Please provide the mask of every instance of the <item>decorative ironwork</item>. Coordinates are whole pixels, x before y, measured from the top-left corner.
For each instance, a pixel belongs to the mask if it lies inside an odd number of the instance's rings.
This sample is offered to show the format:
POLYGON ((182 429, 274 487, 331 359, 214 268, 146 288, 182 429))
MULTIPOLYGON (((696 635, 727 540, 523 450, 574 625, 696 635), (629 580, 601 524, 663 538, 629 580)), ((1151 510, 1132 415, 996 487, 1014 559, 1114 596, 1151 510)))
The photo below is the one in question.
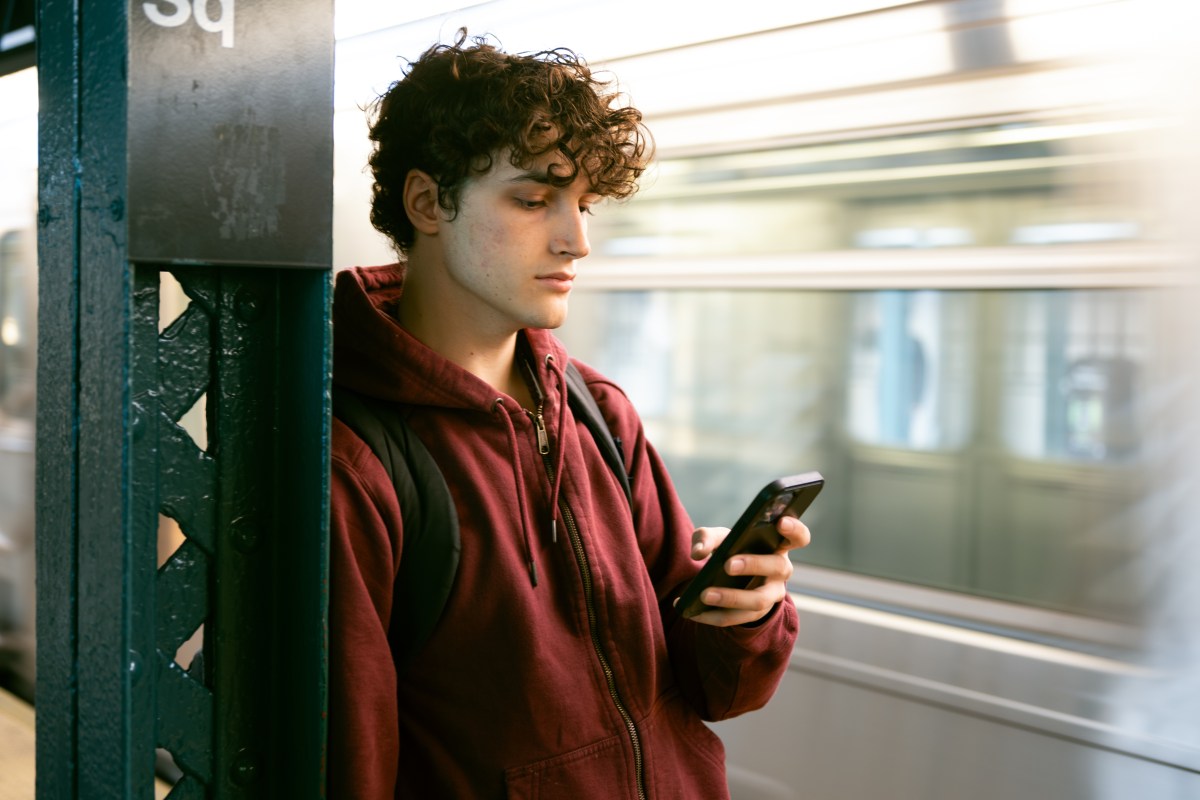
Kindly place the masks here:
POLYGON ((150 493, 157 512, 175 521, 186 538, 157 570, 154 585, 155 744, 170 753, 183 775, 169 795, 170 800, 201 800, 210 796, 213 783, 214 701, 211 676, 203 653, 196 654, 187 670, 176 661, 176 653, 211 618, 211 583, 216 542, 217 462, 180 424, 184 415, 214 384, 215 278, 203 273, 175 275, 192 302, 159 334, 160 301, 159 270, 152 266, 137 267, 137 289, 135 293, 135 363, 147 365, 134 373, 150 384, 141 387, 135 400, 134 441, 136 463, 154 466, 158 482, 146 481, 140 489, 150 493))
MULTIPOLYGON (((323 700, 324 547, 319 544, 325 512, 325 414, 329 326, 305 324, 305 313, 318 320, 328 301, 328 278, 323 274, 203 267, 171 270, 190 301, 184 311, 159 333, 159 267, 135 266, 133 423, 136 525, 166 516, 176 522, 185 538, 153 575, 152 600, 137 607, 153 630, 152 689, 135 680, 143 700, 154 697, 153 744, 169 752, 183 775, 168 797, 172 800, 199 800, 299 796, 289 788, 298 773, 320 776, 319 762, 301 771, 283 769, 287 749, 278 738, 297 713, 294 745, 319 756, 324 734, 318 716, 323 700), (184 416, 203 397, 205 401, 205 435, 184 428, 184 416), (203 648, 185 668, 176 655, 203 625, 203 648), (323 432, 318 444, 286 433, 304 426, 323 432), (290 335, 279 327, 283 311, 298 319, 290 335), (295 378, 280 378, 285 367, 295 378)), ((155 549, 142 547, 131 572, 138 575, 155 549)), ((322 786, 306 778, 303 796, 320 797, 322 786)))

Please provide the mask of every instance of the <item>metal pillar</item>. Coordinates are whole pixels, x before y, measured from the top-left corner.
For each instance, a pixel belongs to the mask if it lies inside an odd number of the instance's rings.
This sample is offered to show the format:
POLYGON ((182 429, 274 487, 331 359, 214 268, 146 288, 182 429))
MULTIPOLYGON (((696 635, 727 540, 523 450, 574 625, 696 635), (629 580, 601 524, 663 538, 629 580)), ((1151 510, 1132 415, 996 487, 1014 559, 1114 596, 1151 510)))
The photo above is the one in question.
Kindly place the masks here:
POLYGON ((332 0, 295 0, 286 4, 193 0, 44 0, 39 5, 39 340, 37 474, 38 641, 38 798, 152 798, 156 746, 169 751, 183 773, 171 799, 323 797, 330 263, 332 192, 332 0), (162 320, 159 286, 164 270, 178 278, 191 302, 177 320, 162 320), (160 515, 176 520, 187 540, 156 570, 156 549, 160 515), (207 442, 197 445, 178 421, 203 396, 207 402, 207 442), (176 650, 203 624, 203 649, 186 670, 177 663, 176 650))

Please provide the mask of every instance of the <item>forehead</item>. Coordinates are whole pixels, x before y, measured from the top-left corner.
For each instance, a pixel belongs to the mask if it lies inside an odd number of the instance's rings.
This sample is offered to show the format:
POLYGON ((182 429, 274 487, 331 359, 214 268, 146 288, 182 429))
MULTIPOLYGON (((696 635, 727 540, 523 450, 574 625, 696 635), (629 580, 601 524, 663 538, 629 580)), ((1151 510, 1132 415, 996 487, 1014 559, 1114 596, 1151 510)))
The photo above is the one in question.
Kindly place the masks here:
MULTIPOLYGON (((571 173, 572 165, 565 155, 557 151, 553 151, 534 157, 527 162, 513 165, 509 150, 493 156, 491 167, 487 172, 478 175, 476 179, 494 183, 509 184, 536 183, 559 189, 567 189, 562 180, 571 173)), ((580 191, 589 192, 594 191, 591 178, 580 164, 578 173, 569 186, 580 191)))

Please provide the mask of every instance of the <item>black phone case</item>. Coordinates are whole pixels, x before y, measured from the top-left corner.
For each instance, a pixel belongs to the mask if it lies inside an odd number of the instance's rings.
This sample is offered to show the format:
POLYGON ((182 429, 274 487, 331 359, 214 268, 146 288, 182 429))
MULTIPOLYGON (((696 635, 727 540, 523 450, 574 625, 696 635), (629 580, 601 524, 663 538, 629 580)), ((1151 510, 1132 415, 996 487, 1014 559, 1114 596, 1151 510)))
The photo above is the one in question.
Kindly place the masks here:
POLYGON ((703 591, 711 587, 746 588, 755 577, 729 575, 725 570, 725 564, 732 556, 743 553, 768 554, 775 552, 783 540, 774 527, 779 517, 788 514, 799 517, 817 496, 824 484, 824 478, 816 471, 777 479, 763 488, 746 509, 725 539, 712 554, 701 570, 686 587, 677 604, 678 611, 687 618, 712 608, 699 599, 703 591))

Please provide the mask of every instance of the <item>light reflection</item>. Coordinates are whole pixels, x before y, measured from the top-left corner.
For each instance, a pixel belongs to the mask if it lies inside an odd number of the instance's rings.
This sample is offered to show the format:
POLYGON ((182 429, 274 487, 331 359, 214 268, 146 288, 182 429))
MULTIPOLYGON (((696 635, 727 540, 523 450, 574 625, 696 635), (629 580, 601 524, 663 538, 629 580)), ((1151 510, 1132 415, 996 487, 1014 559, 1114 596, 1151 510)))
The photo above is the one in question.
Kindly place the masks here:
POLYGON ((7 346, 15 346, 21 342, 20 331, 17 322, 13 317, 9 316, 4 318, 0 325, 0 342, 7 346))
POLYGON ((961 227, 934 226, 922 228, 914 227, 868 229, 859 231, 855 234, 854 243, 856 247, 867 249, 910 248, 953 247, 968 246, 974 244, 974 237, 971 231, 961 227))
POLYGON ((1147 29, 1142 12, 1130 0, 1103 3, 1056 0, 1006 0, 1005 4, 1011 40, 1018 62, 1034 62, 1055 59, 1110 58, 1145 46, 1147 29))
POLYGON ((1011 236, 1013 244, 1034 245, 1131 240, 1140 238, 1141 228, 1137 224, 1126 222, 1080 222, 1076 223, 1062 223, 1027 225, 1016 228, 1011 236))
POLYGON ((650 119, 676 112, 735 105, 740 106, 759 100, 779 99, 946 74, 954 69, 954 60, 942 10, 937 6, 917 6, 890 10, 865 17, 844 18, 760 34, 752 38, 716 40, 679 51, 660 52, 612 62, 611 68, 620 75, 623 84, 634 88, 634 99, 650 119))

